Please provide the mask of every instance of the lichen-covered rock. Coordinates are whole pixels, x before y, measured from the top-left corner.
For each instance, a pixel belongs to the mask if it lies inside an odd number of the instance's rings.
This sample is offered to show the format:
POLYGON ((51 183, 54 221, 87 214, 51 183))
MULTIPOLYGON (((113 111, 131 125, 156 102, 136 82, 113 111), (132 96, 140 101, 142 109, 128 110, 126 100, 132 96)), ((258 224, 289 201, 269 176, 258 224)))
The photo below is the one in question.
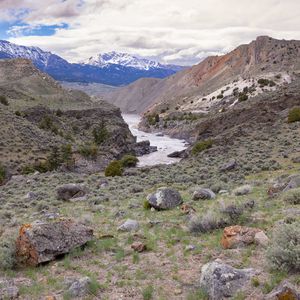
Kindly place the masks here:
POLYGON ((72 297, 82 297, 88 294, 89 290, 89 286, 91 282, 91 279, 88 277, 84 277, 80 278, 68 278, 64 281, 67 286, 68 287, 67 294, 72 297))
POLYGON ((300 187, 300 175, 292 175, 288 177, 288 182, 286 186, 283 191, 285 192, 291 189, 297 188, 300 187))
POLYGON ((266 242, 267 244, 268 238, 261 229, 257 228, 246 227, 237 225, 233 226, 231 226, 224 228, 223 234, 222 238, 221 243, 224 249, 236 248, 243 247, 256 242, 262 244, 264 247, 266 242))
POLYGON ((16 256, 19 262, 26 265, 36 266, 41 263, 50 261, 55 259, 57 256, 68 253, 75 248, 83 245, 93 239, 93 230, 83 224, 77 223, 72 220, 61 220, 48 223, 37 222, 30 224, 26 224, 21 227, 19 231, 19 235, 16 242, 16 256))
POLYGON ((233 191, 236 196, 241 196, 249 194, 251 191, 252 193, 252 187, 249 185, 245 185, 238 187, 233 191))
POLYGON ((299 291, 297 291, 293 285, 292 285, 287 281, 283 281, 279 286, 275 287, 273 291, 272 291, 266 296, 266 300, 300 300, 300 295, 299 291))
POLYGON ((120 226, 118 228, 119 231, 137 231, 139 228, 139 223, 135 220, 128 219, 127 221, 120 226))
POLYGON ((13 281, 4 280, 0 279, 0 299, 8 299, 10 300, 17 299, 19 295, 19 288, 15 285, 13 281))
POLYGON ((203 289, 207 291, 209 298, 213 300, 222 299, 232 297, 239 291, 240 291, 251 283, 251 279, 255 274, 255 269, 237 269, 230 266, 226 264, 219 260, 215 260, 215 261, 208 263, 203 266, 201 270, 200 285, 203 289))
POLYGON ((72 199, 76 199, 84 197, 86 195, 87 191, 86 187, 82 185, 76 184, 66 184, 57 188, 57 199, 66 201, 72 199))
POLYGON ((179 192, 175 190, 170 188, 163 187, 161 188, 160 188, 154 193, 147 196, 147 200, 148 200, 150 206, 156 209, 161 210, 165 210, 174 208, 182 204, 183 202, 182 198, 179 192))
POLYGON ((211 190, 207 188, 199 188, 201 189, 197 189, 193 194, 193 195, 192 199, 195 200, 213 199, 216 197, 215 193, 211 190))
POLYGON ((236 160, 233 159, 223 165, 221 166, 220 171, 223 172, 229 171, 235 169, 237 167, 237 163, 236 160))

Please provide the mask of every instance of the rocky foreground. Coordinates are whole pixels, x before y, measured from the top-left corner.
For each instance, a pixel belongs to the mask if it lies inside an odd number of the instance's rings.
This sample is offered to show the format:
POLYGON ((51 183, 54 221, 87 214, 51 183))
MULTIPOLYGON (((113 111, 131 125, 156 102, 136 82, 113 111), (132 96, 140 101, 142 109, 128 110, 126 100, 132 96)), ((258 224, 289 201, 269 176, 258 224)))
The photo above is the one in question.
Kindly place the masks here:
POLYGON ((243 128, 242 134, 234 135, 233 129, 229 144, 215 142, 201 152, 191 151, 188 158, 175 165, 136 169, 127 169, 122 176, 106 177, 101 173, 89 175, 61 172, 36 173, 29 175, 14 176, 0 189, 1 219, 0 265, 2 270, 0 278, 0 298, 21 299, 232 299, 299 299, 300 192, 300 122, 287 123, 288 109, 283 109, 272 122, 259 121, 243 128))

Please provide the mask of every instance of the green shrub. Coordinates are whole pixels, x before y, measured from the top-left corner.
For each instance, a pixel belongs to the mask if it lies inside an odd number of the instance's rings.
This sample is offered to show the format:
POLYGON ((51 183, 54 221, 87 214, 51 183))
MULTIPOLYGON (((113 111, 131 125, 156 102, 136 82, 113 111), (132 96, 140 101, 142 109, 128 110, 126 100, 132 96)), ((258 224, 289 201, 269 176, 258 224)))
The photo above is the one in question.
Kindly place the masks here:
POLYGON ((9 232, 8 234, 4 233, 1 238, 0 243, 0 269, 3 270, 10 270, 14 268, 16 264, 15 249, 15 242, 17 237, 17 233, 15 232, 9 232))
POLYGON ((267 258, 273 268, 278 270, 285 271, 300 271, 300 221, 289 224, 284 224, 279 226, 275 229, 273 237, 269 246, 267 250, 267 258))
POLYGON ((62 110, 58 109, 56 112, 56 115, 59 117, 63 115, 63 114, 62 110))
POLYGON ((94 141, 96 145, 100 145, 104 143, 107 139, 109 137, 109 133, 107 129, 104 124, 101 124, 101 125, 95 128, 94 128, 92 133, 94 138, 94 141))
POLYGON ((292 189, 284 194, 283 196, 283 200, 288 203, 293 204, 300 204, 300 188, 296 188, 298 189, 292 189))
POLYGON ((289 112, 288 117, 288 123, 292 123, 295 122, 300 121, 300 107, 296 107, 292 108, 289 112))
POLYGON ((68 168, 72 168, 74 165, 73 153, 72 149, 72 145, 70 144, 66 144, 61 147, 61 157, 62 163, 64 163, 68 168))
POLYGON ((89 144, 85 145, 81 145, 79 149, 79 153, 84 157, 88 159, 96 159, 98 152, 98 147, 94 144, 89 144))
POLYGON ((217 94, 217 99, 222 99, 224 96, 222 93, 218 95, 217 94))
POLYGON ((6 106, 10 105, 9 104, 9 103, 6 97, 2 95, 0 97, 0 103, 6 106))
POLYGON ((241 102, 248 100, 248 95, 246 93, 242 92, 243 93, 239 93, 238 101, 241 102))
POLYGON ((21 112, 19 111, 15 111, 15 115, 17 116, 21 116, 21 112))
POLYGON ((152 286, 147 286, 142 292, 143 299, 145 300, 149 300, 153 299, 153 294, 154 290, 152 286))
POLYGON ((132 155, 131 155, 127 154, 129 155, 124 155, 121 160, 121 163, 123 167, 135 167, 139 161, 137 157, 132 155))
POLYGON ((0 165, 0 184, 1 184, 5 181, 6 177, 6 171, 5 167, 1 164, 0 165))
POLYGON ((35 170, 33 166, 29 165, 26 165, 22 167, 22 169, 21 173, 24 175, 31 174, 35 172, 35 170))
POLYGON ((149 115, 147 118, 147 122, 148 120, 149 125, 153 126, 157 124, 158 122, 159 124, 160 118, 158 114, 154 114, 156 115, 149 115))
POLYGON ((208 139, 208 140, 201 141, 196 143, 193 147, 192 150, 192 154, 195 155, 196 155, 201 152, 212 147, 213 143, 212 139, 208 139))
POLYGON ((53 119, 49 116, 44 116, 40 122, 39 124, 39 128, 43 130, 46 130, 51 131, 55 134, 57 135, 59 132, 59 131, 57 127, 53 122, 53 119))
POLYGON ((108 166, 106 167, 105 172, 105 176, 108 177, 122 176, 123 171, 121 162, 116 160, 111 162, 110 162, 108 166))

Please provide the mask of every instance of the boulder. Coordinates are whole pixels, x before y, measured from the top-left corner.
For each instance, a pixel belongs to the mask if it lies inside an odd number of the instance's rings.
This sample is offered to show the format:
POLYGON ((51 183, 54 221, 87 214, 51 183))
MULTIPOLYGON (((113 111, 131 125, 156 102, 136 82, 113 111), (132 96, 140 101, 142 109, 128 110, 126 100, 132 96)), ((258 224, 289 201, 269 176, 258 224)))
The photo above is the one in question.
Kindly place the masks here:
POLYGON ((163 187, 161 188, 160 188, 154 193, 147 196, 147 199, 151 207, 158 210, 165 210, 174 208, 182 204, 183 202, 182 198, 179 192, 175 190, 170 188, 163 187))
POLYGON ((54 260, 57 256, 68 253, 75 248, 83 245, 93 239, 93 230, 83 224, 77 223, 72 220, 61 220, 47 223, 37 222, 30 224, 26 224, 21 227, 19 231, 19 235, 16 242, 16 256, 19 262, 26 265, 36 266, 42 263, 54 260))
POLYGON ((300 163, 300 156, 292 158, 292 162, 295 163, 300 163))
POLYGON ((226 172, 234 169, 237 167, 237 163, 236 160, 233 159, 231 160, 220 167, 220 171, 222 172, 226 172))
POLYGON ((89 292, 89 286, 91 282, 91 279, 88 277, 84 277, 80 278, 67 278, 65 281, 65 283, 68 289, 67 292, 67 294, 73 298, 76 297, 82 297, 88 294, 89 292))
POLYGON ((17 299, 19 296, 19 288, 15 285, 13 281, 5 280, 0 279, 0 299, 17 299))
POLYGON ((84 197, 87 193, 87 190, 85 186, 77 184, 66 184, 57 188, 57 199, 61 200, 65 200, 65 201, 73 199, 77 199, 77 200, 84 197))
POLYGON ((241 196, 246 195, 252 192, 252 187, 249 185, 245 185, 241 186, 235 189, 233 192, 236 196, 241 196))
POLYGON ((118 227, 118 231, 137 231, 139 228, 139 223, 135 220, 128 219, 127 221, 120 226, 118 227))
POLYGON ((149 139, 145 141, 137 142, 134 146, 134 151, 136 156, 141 156, 152 153, 153 152, 157 151, 157 147, 156 146, 152 146, 151 147, 149 139))
POLYGON ((295 175, 289 176, 287 182, 288 182, 286 186, 283 191, 285 192, 291 189, 292 189, 300 187, 300 175, 298 174, 299 175, 295 175))
POLYGON ((269 239, 268 238, 262 230, 257 228, 253 228, 236 225, 235 226, 231 226, 224 228, 221 244, 225 250, 226 249, 237 248, 246 246, 250 244, 257 243, 263 246, 267 244, 269 239))
POLYGON ((176 151, 169 154, 167 156, 171 158, 186 158, 187 156, 186 150, 181 150, 183 151, 176 151))
POLYGON ((201 189, 197 189, 193 194, 193 195, 192 199, 195 200, 213 199, 216 197, 215 193, 211 190, 207 188, 199 188, 201 189))
POLYGON ((252 269, 236 269, 231 266, 224 263, 220 260, 215 260, 215 261, 208 263, 203 266, 201 270, 200 285, 204 290, 206 290, 209 296, 209 299, 222 299, 232 297, 239 291, 251 284, 251 278, 255 275, 255 271, 252 269))
POLYGON ((268 300, 300 300, 300 295, 293 285, 292 285, 287 281, 283 281, 280 285, 276 287, 267 295, 265 299, 268 300))

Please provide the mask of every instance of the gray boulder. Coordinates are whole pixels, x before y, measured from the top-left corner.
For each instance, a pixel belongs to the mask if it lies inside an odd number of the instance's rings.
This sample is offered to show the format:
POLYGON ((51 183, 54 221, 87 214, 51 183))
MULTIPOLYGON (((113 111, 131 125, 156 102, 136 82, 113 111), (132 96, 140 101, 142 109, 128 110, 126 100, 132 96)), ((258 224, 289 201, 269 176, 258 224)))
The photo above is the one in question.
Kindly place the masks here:
POLYGON ((82 297, 88 294, 89 292, 89 286, 91 282, 91 279, 88 277, 83 277, 81 278, 67 278, 65 281, 65 283, 68 289, 67 292, 69 296, 74 297, 82 297))
POLYGON ((209 296, 209 299, 222 299, 234 296, 237 292, 241 290, 245 287, 250 284, 251 278, 255 275, 255 271, 252 269, 237 269, 230 266, 217 259, 215 261, 208 263, 203 266, 201 270, 200 285, 204 290, 206 290, 209 296))
POLYGON ((213 199, 216 197, 215 193, 211 190, 207 188, 199 188, 201 189, 197 189, 193 194, 193 195, 192 199, 195 200, 213 199))
POLYGON ((160 188, 154 193, 147 196, 147 200, 148 200, 150 206, 156 209, 161 210, 165 210, 174 208, 182 204, 183 202, 182 198, 179 192, 175 190, 170 188, 163 187, 161 188, 160 188))
POLYGON ((230 171, 236 168, 237 167, 237 163, 235 159, 233 159, 231 160, 220 167, 220 171, 223 172, 230 171))
POLYGON ((4 280, 0 279, 0 299, 17 299, 19 296, 19 288, 16 286, 15 285, 13 281, 4 280))
POLYGON ((57 188, 57 199, 61 200, 65 200, 65 201, 73 199, 84 199, 84 197, 87 193, 87 190, 85 186, 78 184, 66 184, 57 188))
POLYGON ((137 231, 139 228, 139 223, 135 220, 128 219, 127 221, 120 226, 118 228, 119 231, 137 231))
POLYGON ((288 183, 287 184, 283 191, 285 192, 291 189, 292 189, 300 187, 300 175, 291 175, 293 176, 289 176, 287 180, 288 183))
POLYGON ((83 224, 77 223, 72 220, 59 220, 61 221, 48 222, 50 223, 37 222, 30 224, 26 224, 21 227, 19 231, 19 235, 16 242, 16 256, 19 262, 25 265, 37 266, 41 263, 47 262, 55 259, 57 256, 68 253, 75 248, 83 245, 93 239, 93 230, 83 224))

